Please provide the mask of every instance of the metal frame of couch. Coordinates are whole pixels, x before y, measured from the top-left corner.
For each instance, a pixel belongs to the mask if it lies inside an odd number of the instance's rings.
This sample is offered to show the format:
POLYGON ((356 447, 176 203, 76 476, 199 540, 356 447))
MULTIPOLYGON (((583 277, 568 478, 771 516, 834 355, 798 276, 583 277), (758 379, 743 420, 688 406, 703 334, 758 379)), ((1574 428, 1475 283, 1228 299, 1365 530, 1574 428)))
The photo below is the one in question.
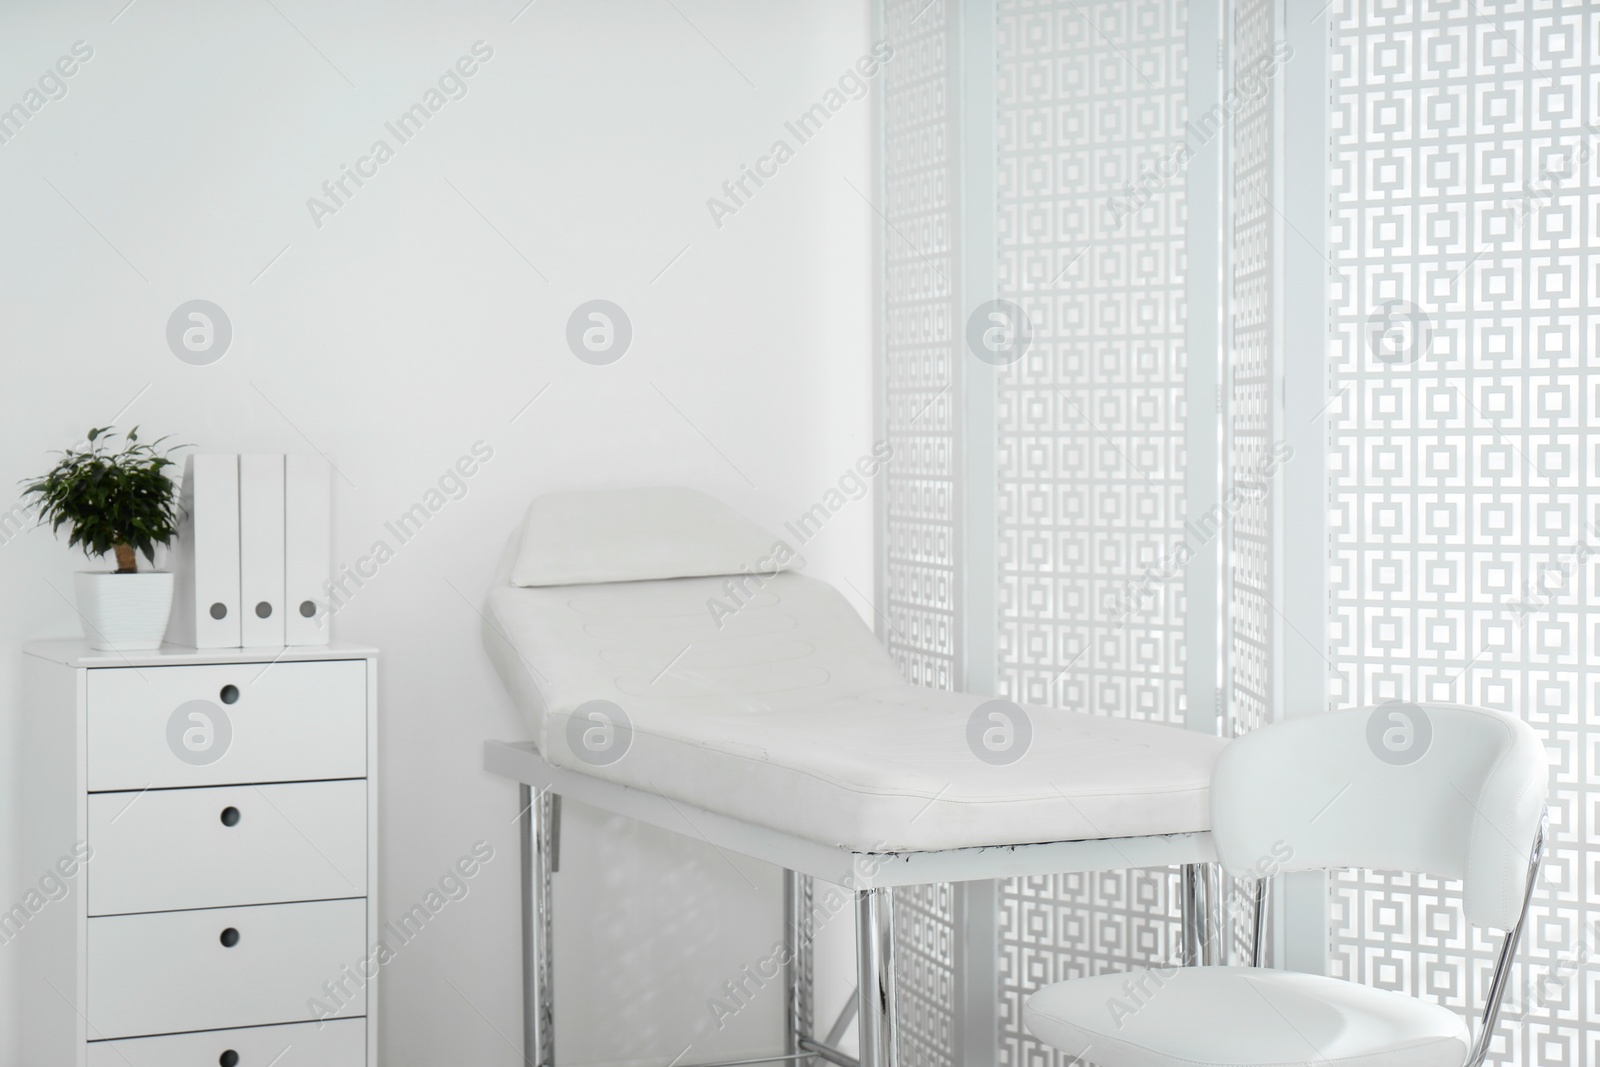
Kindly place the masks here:
POLYGON ((521 916, 525 1061, 532 1067, 555 1067, 552 937, 553 920, 552 877, 559 865, 561 798, 566 797, 784 868, 787 1042, 784 1054, 693 1065, 701 1067, 822 1060, 845 1067, 897 1067, 893 888, 924 884, 1160 866, 1183 866, 1184 964, 1216 962, 1221 896, 1210 835, 1204 832, 893 853, 834 848, 655 794, 548 764, 532 743, 489 741, 485 747, 485 769, 519 783, 522 884, 521 916), (819 1039, 812 1018, 812 949, 801 931, 801 918, 809 913, 813 878, 839 884, 855 893, 857 989, 853 1003, 819 1039), (835 1047, 854 1016, 859 1018, 859 1057, 851 1057, 835 1047))

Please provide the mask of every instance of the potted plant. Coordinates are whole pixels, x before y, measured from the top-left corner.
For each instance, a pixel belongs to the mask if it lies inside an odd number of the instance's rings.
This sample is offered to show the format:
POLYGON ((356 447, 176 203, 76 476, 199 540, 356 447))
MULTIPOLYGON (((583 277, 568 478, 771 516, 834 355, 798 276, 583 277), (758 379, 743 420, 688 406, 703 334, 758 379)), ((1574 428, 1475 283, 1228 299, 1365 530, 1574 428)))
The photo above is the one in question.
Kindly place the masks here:
POLYGON ((69 547, 80 547, 89 558, 113 554, 115 571, 77 571, 74 590, 90 647, 114 650, 152 649, 160 646, 173 600, 173 573, 138 569, 138 555, 142 554, 153 568, 155 546, 170 544, 178 529, 177 487, 166 471, 175 462, 158 448, 166 438, 150 442, 139 441, 137 426, 124 434, 121 449, 111 449, 111 427, 89 429, 86 449, 65 450, 51 471, 25 487, 24 496, 34 498, 41 522, 58 532, 64 523, 70 528, 69 547))

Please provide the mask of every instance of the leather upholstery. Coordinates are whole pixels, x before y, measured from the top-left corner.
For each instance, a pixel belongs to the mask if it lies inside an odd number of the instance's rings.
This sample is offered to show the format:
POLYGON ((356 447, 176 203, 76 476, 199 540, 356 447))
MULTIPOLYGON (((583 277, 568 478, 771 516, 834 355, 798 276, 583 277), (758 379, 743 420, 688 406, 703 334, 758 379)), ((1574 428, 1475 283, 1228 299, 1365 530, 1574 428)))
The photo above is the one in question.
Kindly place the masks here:
POLYGON ((509 579, 518 586, 547 586, 750 573, 764 575, 799 567, 804 562, 786 542, 707 494, 690 488, 669 486, 612 490, 586 490, 543 494, 531 502, 522 525, 520 549, 509 579))
POLYGON ((1201 831, 1208 827, 1210 769, 1224 741, 1184 730, 1039 707, 1026 708, 1034 736, 1021 759, 1004 765, 983 761, 969 746, 969 718, 989 698, 912 687, 850 604, 828 584, 789 572, 748 585, 732 613, 712 612, 711 601, 734 606, 725 577, 533 588, 505 585, 505 565, 488 599, 484 637, 492 659, 533 726, 541 755, 551 763, 832 845, 870 851, 906 851, 1201 831), (573 750, 568 720, 581 705, 600 698, 618 705, 634 731, 624 757, 597 767, 573 750))
POLYGON ((1085 978, 1048 986, 1026 999, 1024 1025, 1041 1041, 1067 1054, 1109 1067, 1461 1067, 1469 1048, 1469 1032, 1464 1020, 1446 1008, 1400 994, 1328 977, 1276 970, 1226 967, 1139 971, 1085 978))
POLYGON ((1212 796, 1214 835, 1221 863, 1233 874, 1256 876, 1266 856, 1282 871, 1352 867, 1428 874, 1464 881, 1464 913, 1471 923, 1505 929, 1515 923, 1523 902, 1530 851, 1548 793, 1549 763, 1538 734, 1520 719, 1490 710, 1445 704, 1391 705, 1304 716, 1263 728, 1235 741, 1217 764, 1212 796), (1414 747, 1396 753, 1385 750, 1386 736, 1414 747))
MULTIPOLYGON (((1454 705, 1386 705, 1302 717, 1269 725, 1231 743, 1216 763, 1212 786, 1213 836, 1223 867, 1241 877, 1329 867, 1363 867, 1464 879, 1466 917, 1476 925, 1513 926, 1521 911, 1531 853, 1548 789, 1549 767, 1539 736, 1523 721, 1491 711, 1454 705)), ((1338 979, 1277 970, 1199 966, 1108 975, 1053 984, 1034 993, 1024 1005, 1024 1023, 1043 1043, 1108 1067, 1460 1067, 1469 1052, 1470 1032, 1463 1018, 1438 1004, 1338 979)))

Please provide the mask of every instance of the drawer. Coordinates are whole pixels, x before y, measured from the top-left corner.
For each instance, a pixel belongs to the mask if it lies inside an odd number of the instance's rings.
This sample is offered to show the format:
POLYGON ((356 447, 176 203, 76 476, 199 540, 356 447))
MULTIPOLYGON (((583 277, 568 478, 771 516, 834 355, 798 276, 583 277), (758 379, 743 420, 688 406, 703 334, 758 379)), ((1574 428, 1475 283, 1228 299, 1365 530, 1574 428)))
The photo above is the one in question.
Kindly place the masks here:
POLYGON ((362 1067, 366 1062, 366 1019, 358 1018, 331 1021, 323 1025, 306 1023, 89 1043, 87 1067, 216 1067, 230 1049, 237 1055, 237 1067, 362 1067))
POLYGON ((361 777, 366 776, 366 662, 344 661, 94 669, 87 672, 87 778, 90 791, 140 790, 150 788, 361 777))
POLYGON ((87 867, 89 915, 229 906, 363 896, 367 894, 367 783, 365 779, 258 786, 240 786, 91 794, 88 799, 88 840, 94 852, 87 867))
POLYGON ((324 983, 343 984, 347 991, 341 1015, 362 1015, 366 1009, 365 988, 355 976, 366 957, 366 901, 360 899, 89 918, 87 942, 87 1017, 89 1034, 113 1038, 307 1021, 315 1017, 307 1001, 328 998, 324 983), (232 929, 239 935, 231 948, 224 943, 224 931, 232 929))

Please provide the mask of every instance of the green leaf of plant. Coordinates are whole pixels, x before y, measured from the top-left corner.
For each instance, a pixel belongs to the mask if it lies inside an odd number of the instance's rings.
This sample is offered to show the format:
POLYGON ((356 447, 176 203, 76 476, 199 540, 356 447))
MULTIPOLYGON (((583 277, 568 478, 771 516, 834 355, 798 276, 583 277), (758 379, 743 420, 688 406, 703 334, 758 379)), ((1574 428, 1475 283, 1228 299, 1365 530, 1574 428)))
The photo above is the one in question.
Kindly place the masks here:
POLYGON ((79 547, 91 557, 107 554, 118 544, 127 544, 153 561, 154 546, 169 544, 177 532, 177 486, 165 472, 175 461, 156 450, 152 443, 138 441, 137 426, 124 435, 122 448, 113 452, 107 445, 116 435, 112 427, 96 427, 87 431, 88 448, 63 450, 55 466, 45 474, 25 483, 23 494, 37 506, 40 523, 58 534, 63 524, 69 528, 68 547, 79 547))

